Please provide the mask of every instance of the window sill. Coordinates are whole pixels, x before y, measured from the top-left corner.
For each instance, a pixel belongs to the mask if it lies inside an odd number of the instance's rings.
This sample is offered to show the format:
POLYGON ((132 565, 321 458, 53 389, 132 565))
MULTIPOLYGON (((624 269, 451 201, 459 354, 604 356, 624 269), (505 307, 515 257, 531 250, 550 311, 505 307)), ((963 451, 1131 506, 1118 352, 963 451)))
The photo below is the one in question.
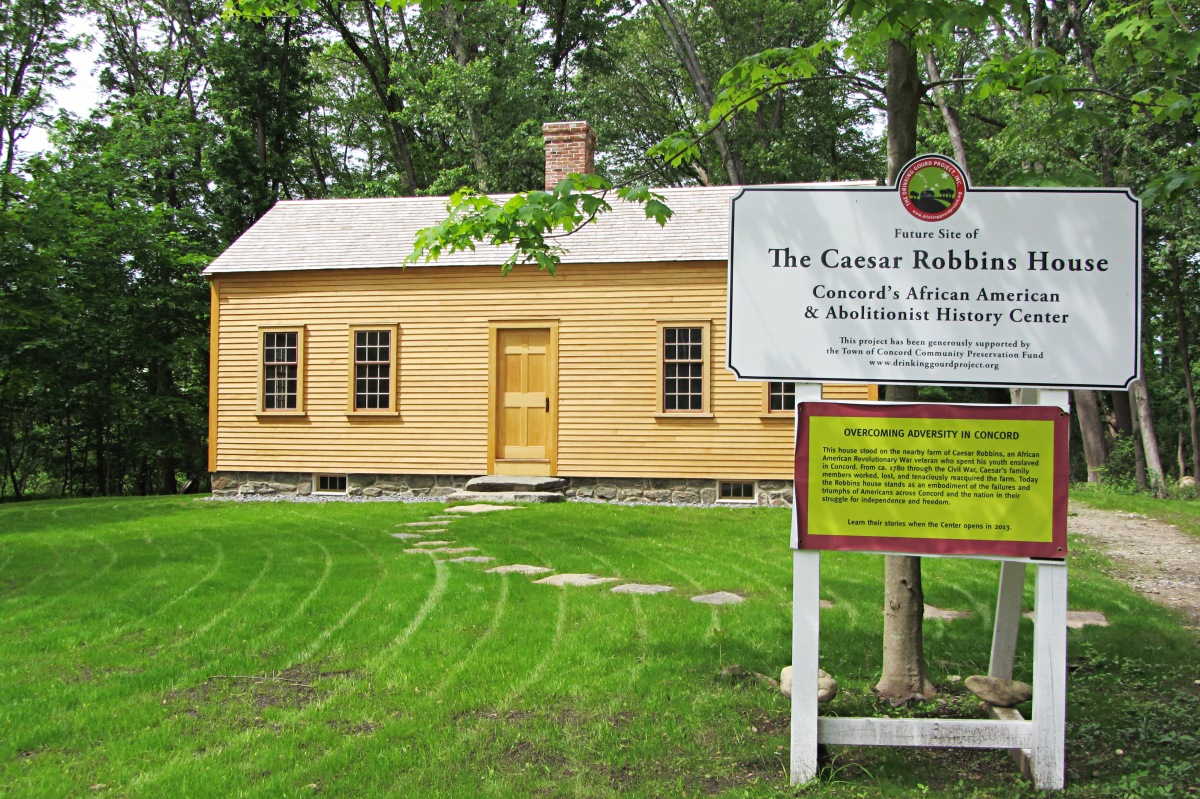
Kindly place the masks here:
POLYGON ((307 419, 308 414, 304 411, 260 411, 255 414, 257 418, 260 422, 275 421, 294 421, 307 419))
POLYGON ((661 420, 684 419, 711 419, 716 417, 713 413, 691 412, 661 412, 653 414, 653 418, 661 420))
POLYGON ((401 413, 397 410, 390 411, 349 411, 345 413, 345 417, 349 421, 393 420, 398 419, 401 413))

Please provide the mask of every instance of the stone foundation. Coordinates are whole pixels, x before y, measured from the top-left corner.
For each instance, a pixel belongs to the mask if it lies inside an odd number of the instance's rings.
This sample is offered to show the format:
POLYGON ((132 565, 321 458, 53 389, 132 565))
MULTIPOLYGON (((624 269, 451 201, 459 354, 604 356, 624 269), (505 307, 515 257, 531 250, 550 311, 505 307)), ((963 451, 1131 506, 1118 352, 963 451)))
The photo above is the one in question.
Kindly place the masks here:
MULTIPOLYGON (((709 505, 717 503, 717 481, 709 479, 661 478, 575 478, 567 478, 568 485, 565 491, 568 498, 593 499, 631 503, 688 505, 693 504, 709 505)), ((791 481, 757 481, 756 505, 781 507, 790 506, 793 494, 791 481)), ((731 505, 742 504, 753 505, 753 502, 730 502, 731 505)))
MULTIPOLYGON (((717 481, 709 479, 661 478, 589 478, 569 477, 564 492, 568 499, 598 500, 631 503, 691 505, 711 505, 717 503, 717 481)), ((464 488, 471 476, 359 474, 348 474, 347 479, 347 495, 353 497, 387 497, 401 499, 441 498, 464 488)), ((313 475, 309 473, 219 472, 212 474, 212 493, 214 497, 263 496, 307 496, 313 494, 313 475)), ((730 502, 731 505, 789 506, 793 496, 792 481, 758 481, 756 502, 730 502)))
MULTIPOLYGON (((357 497, 391 497, 401 499, 435 498, 447 496, 464 487, 470 476, 362 474, 348 474, 346 496, 357 497)), ((311 473, 220 472, 212 474, 212 493, 214 497, 260 496, 307 496, 313 494, 314 479, 311 473)))

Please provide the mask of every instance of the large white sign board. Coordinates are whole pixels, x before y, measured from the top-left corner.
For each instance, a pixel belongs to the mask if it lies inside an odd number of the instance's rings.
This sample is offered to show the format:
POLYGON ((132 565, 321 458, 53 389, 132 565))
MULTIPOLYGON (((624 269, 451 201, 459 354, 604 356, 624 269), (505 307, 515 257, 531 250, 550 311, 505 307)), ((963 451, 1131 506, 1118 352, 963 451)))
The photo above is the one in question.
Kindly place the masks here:
MULTIPOLYGON (((727 365, 740 379, 1123 389, 1140 375, 1140 202, 1125 189, 970 189, 962 182, 952 210, 937 222, 920 218, 897 189, 746 188, 732 203, 727 365)), ((908 189, 913 200, 937 200, 913 187, 908 189)))

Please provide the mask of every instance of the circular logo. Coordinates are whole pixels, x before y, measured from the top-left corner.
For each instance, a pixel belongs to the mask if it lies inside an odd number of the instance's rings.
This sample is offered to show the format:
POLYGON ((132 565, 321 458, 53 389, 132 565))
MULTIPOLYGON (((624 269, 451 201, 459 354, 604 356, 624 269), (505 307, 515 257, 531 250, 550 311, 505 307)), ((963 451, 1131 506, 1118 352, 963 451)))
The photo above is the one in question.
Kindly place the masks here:
POLYGON ((949 159, 942 156, 930 155, 914 159, 902 171, 898 185, 902 204, 911 215, 920 220, 928 222, 939 222, 952 216, 962 204, 966 190, 966 179, 960 167, 949 159))

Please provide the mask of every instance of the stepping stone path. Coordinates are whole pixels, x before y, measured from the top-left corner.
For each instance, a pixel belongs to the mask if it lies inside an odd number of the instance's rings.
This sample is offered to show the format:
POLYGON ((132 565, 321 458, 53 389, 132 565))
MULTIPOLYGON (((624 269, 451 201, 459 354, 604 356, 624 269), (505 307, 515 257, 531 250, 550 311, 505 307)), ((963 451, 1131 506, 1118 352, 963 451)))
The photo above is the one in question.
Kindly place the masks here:
POLYGON ((469 505, 456 506, 446 509, 446 513, 453 514, 477 514, 518 509, 518 506, 504 505, 475 504, 469 505))
POLYGON ((924 616, 927 618, 949 621, 972 617, 973 613, 966 611, 947 610, 927 604, 924 605, 924 616))
POLYGON ((493 574, 503 574, 516 573, 526 575, 543 574, 554 570, 546 567, 522 564, 513 564, 495 567, 485 570, 485 573, 493 574))
MULTIPOLYGON (((1102 612, 1094 611, 1068 611, 1066 625, 1068 629, 1080 629, 1087 626, 1093 626, 1108 627, 1109 623, 1108 618, 1102 612)), ((1022 615, 1036 622, 1036 611, 1030 611, 1022 615)))
POLYGON ((569 573, 565 574, 558 574, 535 581, 536 584, 544 584, 558 586, 568 586, 583 587, 612 582, 617 582, 619 578, 607 577, 600 577, 590 574, 569 573))
MULTIPOLYGON (((421 538, 430 534, 446 534, 446 524, 467 515, 513 510, 519 507, 510 505, 474 504, 447 508, 444 515, 431 517, 423 521, 400 523, 396 527, 415 528, 422 532, 392 532, 392 537, 403 540, 421 538)), ((585 587, 608 583, 620 582, 620 578, 578 573, 553 574, 533 582, 540 584, 559 586, 585 587)), ((429 540, 415 543, 412 548, 404 549, 405 554, 435 554, 456 555, 480 551, 474 546, 453 547, 451 540, 429 540)), ((615 594, 651 595, 673 592, 675 587, 659 584, 624 583, 609 589, 615 594)), ((508 564, 485 569, 486 574, 521 574, 530 576, 552 572, 551 568, 526 564, 508 564)), ((735 604, 744 601, 742 597, 727 591, 694 597, 691 601, 713 605, 735 604)), ((482 555, 469 555, 445 560, 452 563, 488 563, 496 561, 494 557, 482 555)), ((833 602, 821 600, 821 607, 833 607, 833 602)))
POLYGON ((704 604, 715 605, 724 605, 740 603, 744 601, 743 597, 737 595, 729 592, 719 592, 711 594, 692 597, 691 601, 704 604))
POLYGON ((672 586, 663 585, 639 584, 634 583, 615 586, 610 590, 614 593, 625 594, 649 595, 670 592, 675 590, 672 586))

